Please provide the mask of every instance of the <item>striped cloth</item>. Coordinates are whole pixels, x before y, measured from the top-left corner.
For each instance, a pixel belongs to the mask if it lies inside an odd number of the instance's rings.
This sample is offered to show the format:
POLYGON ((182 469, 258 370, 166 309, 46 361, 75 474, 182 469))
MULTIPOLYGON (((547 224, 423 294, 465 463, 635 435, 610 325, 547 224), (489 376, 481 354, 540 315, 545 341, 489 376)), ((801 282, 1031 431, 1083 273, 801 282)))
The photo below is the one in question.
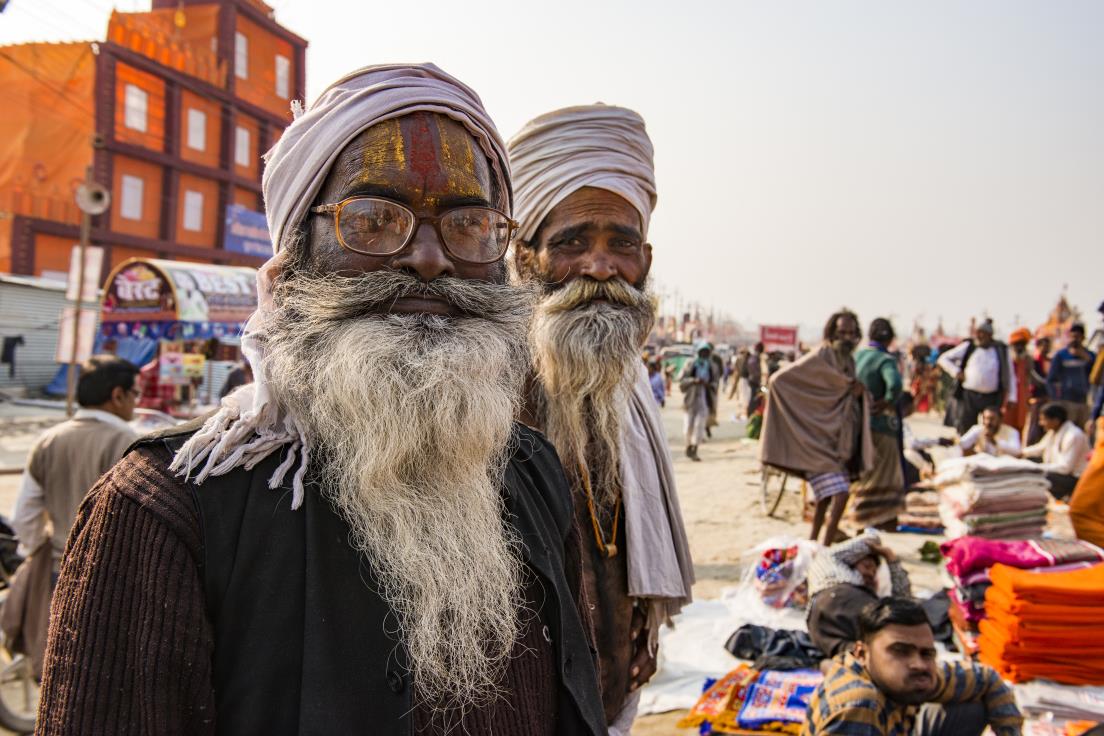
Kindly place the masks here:
POLYGON ((846 473, 838 472, 829 472, 809 476, 808 481, 813 491, 815 499, 819 501, 835 495, 846 494, 850 491, 850 480, 846 473))
MULTIPOLYGON (((843 736, 907 736, 911 735, 919 705, 905 706, 894 704, 872 683, 862 664, 850 654, 842 654, 832 661, 825 680, 812 696, 801 736, 818 736, 822 734, 837 734, 843 736)), ((937 667, 938 688, 929 701, 943 704, 977 702, 983 703, 988 714, 990 727, 997 736, 1018 736, 1022 733, 1023 717, 1016 705, 1012 691, 993 669, 981 665, 940 663, 937 667)))

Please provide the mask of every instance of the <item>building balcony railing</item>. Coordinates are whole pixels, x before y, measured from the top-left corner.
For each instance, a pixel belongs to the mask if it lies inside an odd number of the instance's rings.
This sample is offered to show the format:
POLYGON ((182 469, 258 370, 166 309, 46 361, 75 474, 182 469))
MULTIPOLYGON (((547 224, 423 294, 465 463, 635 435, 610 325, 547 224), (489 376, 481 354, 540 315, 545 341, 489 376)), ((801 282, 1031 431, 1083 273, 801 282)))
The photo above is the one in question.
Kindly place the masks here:
POLYGON ((130 14, 113 11, 108 24, 108 40, 149 58, 161 64, 225 89, 227 75, 226 67, 211 50, 195 46, 171 37, 162 29, 146 22, 135 14, 130 14))

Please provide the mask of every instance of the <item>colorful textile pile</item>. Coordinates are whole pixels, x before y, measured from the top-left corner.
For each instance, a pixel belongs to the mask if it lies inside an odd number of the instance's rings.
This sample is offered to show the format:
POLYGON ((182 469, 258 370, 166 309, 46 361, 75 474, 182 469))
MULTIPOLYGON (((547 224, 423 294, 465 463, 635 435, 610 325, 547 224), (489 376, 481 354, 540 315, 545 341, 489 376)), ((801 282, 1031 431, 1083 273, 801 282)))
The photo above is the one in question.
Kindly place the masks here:
POLYGON ((999 564, 990 571, 991 585, 985 596, 985 617, 980 623, 980 659, 1014 682, 1021 682, 1038 678, 1074 685, 1104 685, 1104 638, 1100 634, 1104 629, 1104 563, 1067 571, 1042 570, 1030 571, 999 564))
POLYGON ((898 531, 933 534, 943 534, 944 528, 939 509, 940 497, 938 493, 933 491, 915 491, 907 494, 905 500, 905 511, 898 515, 898 531))
POLYGON ((945 542, 941 547, 946 569, 954 585, 947 591, 951 601, 949 612, 956 645, 963 653, 973 655, 979 652, 979 625, 986 616, 986 594, 991 585, 990 569, 997 564, 1028 570, 1048 569, 1060 572, 1089 567, 1104 560, 1104 551, 1094 545, 1077 541, 1047 540, 991 540, 974 537, 962 537, 945 542))
POLYGON ((941 492, 940 515, 949 537, 973 536, 994 539, 1027 539, 1040 537, 1045 526, 1050 486, 1040 465, 1029 461, 981 454, 962 458, 954 458, 941 463, 934 484, 941 492))
POLYGON ((824 677, 817 670, 800 670, 787 672, 771 671, 757 671, 746 664, 742 664, 711 685, 707 680, 707 688, 688 715, 677 723, 680 728, 699 728, 701 733, 724 734, 799 734, 810 699, 824 677))

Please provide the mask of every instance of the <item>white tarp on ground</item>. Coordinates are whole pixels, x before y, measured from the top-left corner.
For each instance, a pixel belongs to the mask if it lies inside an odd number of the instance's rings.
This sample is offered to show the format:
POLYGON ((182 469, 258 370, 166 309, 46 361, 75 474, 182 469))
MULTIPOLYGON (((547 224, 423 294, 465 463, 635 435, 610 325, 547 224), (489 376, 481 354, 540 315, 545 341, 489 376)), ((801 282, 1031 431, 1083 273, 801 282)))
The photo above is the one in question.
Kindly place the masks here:
POLYGON ((725 641, 743 624, 756 624, 776 629, 807 630, 804 609, 774 609, 764 605, 751 586, 724 589, 719 600, 697 601, 684 608, 681 614, 675 617, 675 628, 665 628, 660 632, 657 675, 642 689, 639 716, 692 707, 700 695, 705 678, 719 678, 734 668, 739 661, 724 648, 725 641))

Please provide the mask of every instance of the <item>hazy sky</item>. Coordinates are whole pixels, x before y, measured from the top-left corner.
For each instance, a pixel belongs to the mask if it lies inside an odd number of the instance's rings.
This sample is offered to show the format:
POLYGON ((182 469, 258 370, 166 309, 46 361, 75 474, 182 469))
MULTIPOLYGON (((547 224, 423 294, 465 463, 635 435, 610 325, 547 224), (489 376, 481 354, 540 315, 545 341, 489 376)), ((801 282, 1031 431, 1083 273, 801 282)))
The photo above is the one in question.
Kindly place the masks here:
MULTIPOLYGON (((631 107, 643 114, 655 145, 659 201, 649 236, 655 247, 654 276, 665 291, 708 304, 742 321, 819 324, 831 310, 846 303, 864 320, 890 315, 904 332, 916 316, 931 326, 940 315, 949 329, 987 308, 1004 330, 1015 320, 1040 323, 1064 286, 1094 327, 1104 287, 1104 3, 1097 0, 996 0, 676 2, 581 0, 421 0, 414 2, 273 0, 279 21, 308 39, 308 98, 352 67, 378 62, 433 61, 477 89, 506 138, 531 117, 557 107, 599 101, 631 107)), ((0 42, 102 36, 111 0, 13 0, 0 18, 0 42)), ((119 10, 147 9, 148 1, 120 0, 119 10)))

